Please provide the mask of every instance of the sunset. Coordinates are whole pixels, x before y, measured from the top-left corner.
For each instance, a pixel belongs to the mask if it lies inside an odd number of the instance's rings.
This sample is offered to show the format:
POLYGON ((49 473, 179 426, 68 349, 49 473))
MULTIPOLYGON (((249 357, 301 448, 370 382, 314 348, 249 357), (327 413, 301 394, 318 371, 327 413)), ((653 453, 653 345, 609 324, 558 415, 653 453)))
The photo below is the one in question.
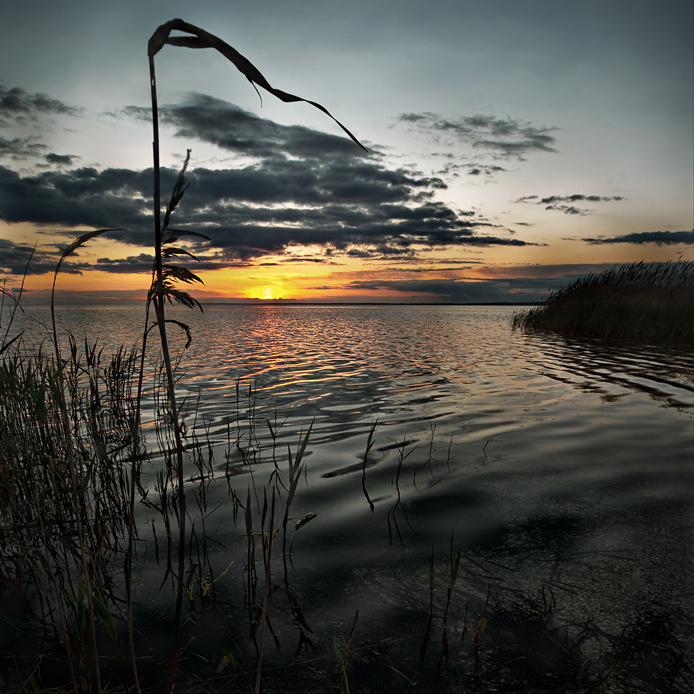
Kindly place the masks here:
POLYGON ((690 0, 356 0, 32 1, 4 7, 0 47, 0 693, 250 694, 686 694, 694 682, 694 438, 694 7, 690 0))
POLYGON ((265 92, 261 100, 241 74, 218 53, 167 46, 157 55, 164 198, 189 149, 188 189, 175 215, 175 226, 207 234, 211 241, 186 245, 197 256, 196 272, 205 283, 191 291, 203 302, 260 299, 342 302, 533 302, 576 277, 624 263, 692 258, 692 79, 690 3, 518 3, 366 3, 357 8, 305 2, 299 15, 283 2, 260 14, 247 7, 225 9, 218 3, 201 3, 192 11, 175 3, 120 4, 118 10, 67 2, 15 6, 4 13, 0 85, 0 271, 7 287, 17 287, 26 270, 25 301, 44 302, 59 250, 80 233, 97 228, 120 228, 86 245, 65 264, 59 288, 69 302, 142 298, 151 269, 151 128, 146 53, 149 30, 177 12, 192 24, 209 25, 259 68, 273 86, 321 103, 366 146, 365 153, 329 118, 306 103, 285 104, 265 92))

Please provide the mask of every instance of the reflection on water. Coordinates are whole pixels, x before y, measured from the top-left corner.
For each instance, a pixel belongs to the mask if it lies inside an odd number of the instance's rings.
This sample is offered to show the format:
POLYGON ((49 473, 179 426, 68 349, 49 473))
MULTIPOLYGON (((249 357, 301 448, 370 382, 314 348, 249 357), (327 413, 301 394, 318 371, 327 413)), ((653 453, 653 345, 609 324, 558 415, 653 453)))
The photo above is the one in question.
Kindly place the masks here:
MULTIPOLYGON (((636 392, 647 394, 666 407, 691 408, 694 389, 694 359, 685 348, 607 345, 599 341, 568 340, 550 335, 526 335, 508 329, 513 307, 387 306, 296 307, 210 305, 204 314, 174 309, 170 314, 190 324, 195 340, 183 363, 183 388, 204 391, 212 416, 218 416, 225 398, 235 398, 237 381, 251 383, 296 416, 339 413, 341 418, 351 413, 371 413, 391 420, 393 411, 419 413, 435 405, 439 417, 447 404, 456 411, 465 406, 464 399, 532 392, 546 377, 603 397, 606 403, 636 392)), ((59 308, 59 323, 106 346, 140 343, 144 316, 142 307, 59 308)), ((17 324, 17 330, 27 328, 33 339, 48 335, 36 324, 25 321, 17 324)), ((50 317, 47 309, 31 308, 28 313, 47 325, 50 317)))
POLYGON ((540 343, 541 357, 528 360, 539 368, 542 374, 586 391, 600 394, 604 402, 610 402, 625 397, 632 391, 644 393, 666 406, 691 410, 694 390, 694 361, 690 351, 683 347, 667 349, 662 347, 606 345, 602 341, 590 340, 571 340, 545 335, 528 337, 540 343))
MULTIPOLYGON (((411 682, 420 679, 419 642, 412 648, 402 634, 424 634, 430 596, 427 563, 431 554, 436 572, 439 642, 451 538, 462 550, 461 573, 447 617, 451 635, 473 631, 489 593, 487 672, 513 661, 521 680, 563 656, 574 682, 586 657, 600 662, 608 643, 615 655, 639 624, 665 624, 674 644, 691 637, 692 598, 685 579, 692 576, 692 493, 694 358, 684 350, 612 345, 511 332, 509 307, 352 306, 330 307, 208 306, 204 315, 172 312, 191 325, 195 341, 182 363, 181 393, 187 392, 217 454, 219 472, 230 466, 225 451, 229 431, 249 409, 242 396, 251 384, 257 389, 255 446, 285 451, 313 421, 305 483, 297 489, 296 517, 316 516, 297 537, 293 557, 293 589, 324 653, 339 625, 350 624, 359 608, 362 643, 380 652, 376 659, 361 651, 353 682, 368 691, 370 678, 408 692, 396 670, 411 682), (530 637, 545 643, 546 664, 537 652, 524 650, 530 637), (376 421, 373 446, 364 462, 369 432, 376 421), (378 664, 393 663, 388 675, 378 664)), ((62 321, 109 344, 139 340, 142 309, 64 309, 62 321)), ((225 501, 228 491, 226 480, 208 491, 209 505, 221 504, 208 526, 221 567, 229 565, 229 547, 240 539, 225 501)), ((220 591, 229 593, 229 613, 214 624, 222 636, 233 630, 240 568, 220 579, 220 591)), ((640 691, 656 691, 667 678, 679 682, 681 673, 662 650, 644 655, 671 664, 671 672, 650 683, 639 673, 640 691)), ((241 490, 252 483, 250 473, 231 453, 232 482, 241 490)), ((459 648, 451 657, 449 685, 455 691, 456 667, 472 667, 459 648)), ((275 691, 307 691, 305 681, 293 689, 284 681, 275 691)), ((273 472, 268 460, 267 470, 254 470, 256 483, 273 472)), ((436 662, 433 648, 426 665, 430 677, 436 662)), ((291 658, 291 646, 276 659, 291 658)))

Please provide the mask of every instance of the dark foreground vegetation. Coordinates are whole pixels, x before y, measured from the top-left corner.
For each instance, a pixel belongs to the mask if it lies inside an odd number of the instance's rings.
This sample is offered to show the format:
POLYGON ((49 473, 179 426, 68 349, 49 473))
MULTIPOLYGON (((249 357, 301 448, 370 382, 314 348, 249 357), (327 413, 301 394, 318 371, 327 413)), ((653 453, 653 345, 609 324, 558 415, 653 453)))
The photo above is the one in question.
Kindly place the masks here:
POLYGON ((617 267, 599 274, 592 274, 554 292, 541 306, 515 314, 512 320, 513 327, 528 331, 552 331, 566 337, 580 337, 619 341, 637 341, 642 343, 679 344, 694 345, 694 261, 681 261, 664 263, 640 263, 617 267))
MULTIPOLYGON (((686 692, 694 677, 679 624, 665 606, 648 605, 621 629, 585 616, 570 622, 557 621, 562 595, 543 583, 511 591, 495 584, 494 571, 517 555, 506 545, 524 537, 528 546, 521 554, 541 554, 571 535, 571 528, 530 521, 517 534, 487 548, 461 551, 452 536, 432 538, 431 555, 420 557, 400 586, 374 566, 354 595, 359 612, 339 607, 340 576, 329 583, 331 547, 326 545, 320 579, 293 567, 301 561, 305 525, 322 523, 302 505, 310 432, 284 432, 280 416, 271 421, 257 414, 254 390, 237 386, 237 404, 224 441, 207 439, 204 421, 182 432, 180 463, 161 354, 151 352, 141 373, 141 349, 105 351, 69 339, 59 363, 53 353, 14 341, 0 356, 0 692, 75 694, 103 692, 160 693, 264 692, 268 694, 305 694, 361 692, 501 692, 555 694, 686 692), (394 619, 372 632, 374 604, 396 604, 394 619), (181 555, 179 511, 182 497, 187 521, 181 555), (178 484, 178 464, 183 465, 183 487, 178 484), (469 569, 485 570, 482 581, 469 569)), ((400 502, 398 480, 431 466, 431 446, 412 453, 402 442, 395 457, 395 487, 389 497, 371 499, 371 454, 378 433, 375 425, 364 441, 363 466, 352 482, 363 487, 365 516, 374 502, 382 524, 373 537, 392 535, 392 553, 407 530, 406 508, 400 502)), ((192 424, 196 420, 195 402, 181 404, 179 414, 192 424)))

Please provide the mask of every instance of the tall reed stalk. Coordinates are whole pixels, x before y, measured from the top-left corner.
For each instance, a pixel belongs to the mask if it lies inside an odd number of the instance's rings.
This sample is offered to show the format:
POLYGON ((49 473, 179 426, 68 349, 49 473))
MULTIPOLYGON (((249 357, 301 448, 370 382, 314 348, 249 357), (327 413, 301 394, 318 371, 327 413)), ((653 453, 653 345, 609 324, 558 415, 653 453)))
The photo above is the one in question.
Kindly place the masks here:
MULTIPOLYGON (((154 57, 166 44, 192 48, 213 48, 233 63, 255 88, 259 86, 285 102, 306 101, 331 117, 356 144, 363 148, 360 142, 321 105, 274 88, 270 84, 255 66, 228 44, 210 33, 180 19, 175 19, 158 27, 150 39, 148 49, 153 135, 153 164, 154 186, 153 201, 154 223, 154 279, 150 297, 155 309, 165 371, 171 421, 175 437, 178 513, 178 564, 177 591, 172 644, 170 687, 172 692, 176 667, 184 582, 184 567, 186 532, 186 509, 183 462, 183 444, 171 357, 168 342, 165 313, 165 299, 172 300, 191 306, 200 304, 188 294, 172 289, 171 280, 198 281, 200 279, 181 266, 164 265, 163 258, 165 244, 185 233, 178 230, 169 232, 168 225, 171 213, 182 196, 185 189, 183 175, 188 162, 189 152, 162 224, 161 217, 161 199, 159 121, 155 66, 154 57), (171 36, 172 31, 184 32, 187 36, 171 36)), ((262 659, 262 638, 256 688, 258 692, 260 684, 259 676, 262 659)), ((264 622, 261 626, 261 634, 264 628, 264 622)))

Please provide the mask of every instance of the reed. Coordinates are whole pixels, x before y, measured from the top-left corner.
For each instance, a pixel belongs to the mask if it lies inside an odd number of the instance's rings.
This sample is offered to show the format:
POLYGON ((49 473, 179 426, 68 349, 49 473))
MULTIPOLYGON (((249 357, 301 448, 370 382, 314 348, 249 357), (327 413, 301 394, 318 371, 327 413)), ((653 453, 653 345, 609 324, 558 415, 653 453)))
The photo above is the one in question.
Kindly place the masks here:
MULTIPOLYGON (((183 595, 183 580, 186 528, 186 516, 181 427, 176 401, 175 385, 169 352, 165 313, 165 299, 203 310, 199 303, 188 294, 173 287, 173 282, 199 282, 201 279, 182 266, 163 262, 163 258, 188 252, 174 248, 165 249, 165 245, 175 242, 182 234, 208 238, 200 233, 170 229, 169 224, 171 214, 183 195, 185 188, 183 175, 189 159, 190 150, 163 220, 161 222, 158 101, 154 58, 165 45, 199 49, 212 48, 228 60, 244 75, 257 91, 259 86, 284 102, 304 101, 329 115, 357 145, 363 148, 360 142, 320 104, 274 88, 254 65, 231 46, 213 34, 180 19, 174 19, 158 27, 148 42, 148 55, 152 108, 154 189, 153 198, 155 250, 153 278, 150 300, 154 306, 166 373, 167 390, 170 403, 170 415, 174 433, 177 454, 176 461, 178 496, 178 586, 173 638, 172 653, 177 652, 183 595), (172 32, 180 32, 185 35, 172 35, 172 32)), ((262 656, 263 621, 261 625, 261 646, 259 652, 259 672, 262 656)), ((171 667, 172 674, 176 668, 174 656, 171 667)), ((259 691, 259 674, 256 683, 256 691, 259 691)), ((188 326, 183 327, 189 335, 188 326)), ((272 511, 274 515, 274 496, 272 511)))
POLYGON ((135 354, 120 348, 108 359, 93 345, 86 345, 83 353, 71 339, 68 358, 59 360, 41 349, 31 354, 12 347, 0 365, 0 475, 3 492, 0 496, 0 582, 6 594, 8 587, 21 606, 20 614, 35 621, 54 644, 51 650, 68 669, 73 691, 81 691, 90 681, 99 692, 101 675, 97 639, 105 638, 113 644, 116 637, 116 616, 120 610, 115 589, 123 580, 114 567, 128 536, 127 517, 120 512, 128 498, 128 477, 125 467, 128 454, 128 427, 134 400, 129 397, 137 370, 135 354))
MULTIPOLYGON (((172 217, 185 192, 189 150, 162 216, 157 91, 154 58, 165 45, 193 48, 213 48, 230 61, 256 88, 260 87, 285 102, 305 101, 331 117, 356 144, 365 149, 322 105, 272 87, 256 67, 225 41, 177 18, 157 28, 148 43, 148 56, 152 104, 154 260, 141 346, 128 351, 121 347, 109 360, 96 343, 80 346, 69 332, 66 357, 57 326, 54 296, 63 261, 87 242, 113 229, 100 229, 80 235, 63 252, 55 269, 51 305, 51 328, 47 330, 51 352, 24 347, 21 334, 9 336, 21 299, 1 287, 0 316, 10 315, 0 334, 0 587, 1 606, 7 609, 7 596, 15 597, 22 613, 34 618, 68 670, 65 680, 74 692, 102 691, 103 637, 111 642, 107 650, 116 654, 120 680, 126 690, 141 691, 133 616, 133 572, 138 534, 136 506, 138 502, 157 515, 166 537, 164 585, 170 578, 175 588, 171 645, 158 690, 173 692, 183 647, 180 638, 184 592, 192 597, 195 585, 205 599, 215 587, 207 552, 205 489, 212 475, 211 463, 200 456, 196 432, 185 433, 182 423, 183 410, 176 393, 178 358, 173 354, 167 328, 173 324, 185 332, 188 346, 192 337, 187 325, 166 315, 167 302, 202 309, 198 301, 176 285, 202 281, 186 267, 170 260, 193 255, 175 244, 182 237, 208 238, 198 232, 171 228, 172 217), (144 390, 153 402, 155 446, 146 441, 140 424, 144 390), (196 516, 202 528, 189 527, 186 484, 199 479, 196 516), (140 482, 141 465, 154 459, 160 462, 154 489, 144 490, 140 482), (126 624, 130 669, 123 664, 122 623, 126 624), (158 353, 153 353, 147 337, 155 327, 159 335, 158 353), (150 325, 150 308, 156 320, 150 325)), ((249 487, 244 508, 229 482, 230 498, 244 510, 249 549, 247 559, 247 600, 257 663, 253 691, 260 692, 265 634, 271 629, 268 613, 272 583, 274 539, 282 531, 286 596, 304 641, 310 643, 308 626, 290 589, 286 561, 289 512, 304 463, 308 432, 293 458, 289 451, 289 480, 283 483, 274 448, 275 478, 262 492, 262 510, 254 482, 255 514, 249 487), (252 540, 254 527, 259 527, 263 586, 260 599, 256 595, 258 560, 252 540), (282 491, 286 492, 282 524, 275 522, 282 491)), ((234 443, 249 468, 258 462, 252 424, 247 448, 238 435, 234 443)), ((42 686, 42 672, 33 666, 13 678, 20 689, 42 686)), ((294 532, 316 516, 309 514, 297 522, 294 532)), ((158 534, 152 518, 156 555, 159 560, 158 534)))
POLYGON ((680 261, 663 263, 639 263, 623 266, 581 278, 555 292, 539 307, 516 313, 512 319, 512 327, 529 332, 549 331, 571 338, 576 337, 664 344, 694 344, 694 261, 680 261))

